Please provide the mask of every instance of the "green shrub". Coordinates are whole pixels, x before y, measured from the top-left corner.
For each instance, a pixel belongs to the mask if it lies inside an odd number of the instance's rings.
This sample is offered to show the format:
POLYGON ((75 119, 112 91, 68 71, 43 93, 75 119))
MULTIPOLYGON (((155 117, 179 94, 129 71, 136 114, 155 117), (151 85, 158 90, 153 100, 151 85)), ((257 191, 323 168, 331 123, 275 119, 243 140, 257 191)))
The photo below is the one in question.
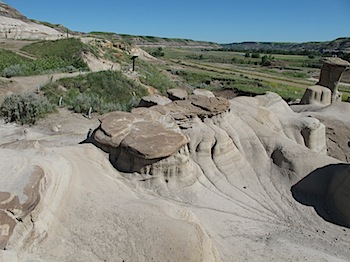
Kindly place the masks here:
POLYGON ((121 72, 113 71, 102 71, 100 72, 92 73, 71 78, 64 78, 59 80, 53 84, 49 84, 43 87, 42 90, 52 103, 57 104, 61 96, 63 101, 62 105, 68 107, 69 109, 79 113, 87 113, 90 107, 92 107, 93 112, 104 113, 117 110, 128 111, 137 105, 141 97, 145 96, 148 92, 142 86, 126 78, 121 72), (59 86, 62 86, 66 89, 59 88, 59 86))
POLYGON ((153 52, 150 54, 153 55, 155 57, 163 57, 165 55, 163 51, 162 47, 160 47, 153 52))
POLYGON ((8 78, 10 78, 14 76, 18 76, 22 75, 23 71, 22 66, 19 64, 14 64, 16 65, 11 65, 3 69, 2 76, 8 78))
POLYGON ((89 46, 84 44, 79 39, 62 39, 64 40, 48 41, 42 41, 31 44, 22 48, 22 50, 34 58, 31 59, 20 55, 11 51, 0 49, 0 74, 5 77, 20 76, 34 75, 46 73, 61 72, 72 72, 80 69, 89 70, 88 65, 83 61, 82 54, 85 52, 90 52, 96 54, 96 50, 89 46))
POLYGON ((283 75, 296 78, 306 78, 309 76, 306 73, 302 72, 297 72, 291 71, 293 72, 286 71, 281 73, 283 74, 283 75))
POLYGON ((165 94, 167 90, 171 88, 175 88, 176 86, 173 81, 172 81, 156 67, 153 65, 145 62, 141 60, 140 60, 138 61, 137 62, 138 66, 137 71, 141 73, 144 76, 140 78, 140 81, 144 84, 151 86, 157 89, 161 94, 165 94))
POLYGON ((53 70, 62 71, 62 69, 69 67, 77 69, 81 69, 88 70, 88 65, 84 61, 82 57, 83 53, 91 52, 97 56, 96 50, 89 46, 83 43, 78 39, 72 38, 67 39, 63 39, 51 41, 40 41, 29 45, 22 48, 22 50, 39 58, 35 62, 42 71, 47 70, 53 70))
POLYGON ((54 110, 54 106, 44 97, 33 93, 26 93, 28 94, 19 95, 15 94, 6 96, 0 108, 1 114, 4 118, 6 122, 16 122, 22 124, 34 124, 40 118, 54 110))

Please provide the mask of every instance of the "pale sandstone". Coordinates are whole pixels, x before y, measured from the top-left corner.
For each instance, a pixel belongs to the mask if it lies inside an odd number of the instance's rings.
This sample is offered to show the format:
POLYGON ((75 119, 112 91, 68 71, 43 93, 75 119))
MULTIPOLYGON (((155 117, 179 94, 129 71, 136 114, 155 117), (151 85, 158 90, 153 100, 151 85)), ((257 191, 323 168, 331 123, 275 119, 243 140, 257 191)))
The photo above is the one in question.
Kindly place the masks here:
MULTIPOLYGON (((40 184, 34 191, 40 195, 40 200, 21 222, 16 222, 12 234, 7 241, 5 250, 0 251, 0 260, 39 261, 104 261, 122 260, 145 261, 231 261, 265 261, 312 260, 346 261, 350 255, 348 247, 349 240, 348 185, 349 165, 326 155, 324 150, 326 135, 323 125, 317 116, 342 119, 344 123, 350 122, 348 107, 335 107, 331 110, 308 111, 304 104, 303 112, 295 113, 277 94, 269 93, 263 96, 251 97, 238 97, 230 101, 209 98, 175 101, 165 106, 154 106, 150 108, 136 108, 132 113, 114 112, 100 117, 101 125, 96 131, 94 137, 105 144, 104 150, 114 147, 116 152, 107 156, 103 151, 91 144, 73 145, 68 146, 63 143, 68 138, 36 133, 34 127, 26 128, 25 134, 17 127, 1 124, 0 131, 4 139, 0 146, 0 174, 3 182, 0 186, 0 192, 8 192, 0 196, 1 203, 17 195, 20 205, 27 201, 23 189, 30 184, 25 171, 37 166, 44 172, 40 184), (128 151, 128 145, 139 146, 129 135, 141 141, 143 124, 152 139, 157 134, 153 127, 161 134, 166 131, 189 140, 167 157, 148 159, 150 147, 145 148, 144 154, 135 153, 143 150, 128 151), (111 165, 113 161, 133 168, 133 172, 121 172, 111 165), (319 211, 325 210, 328 217, 319 211), (323 173, 327 177, 320 179, 323 173)), ((158 139, 156 144, 160 148, 171 142, 158 139)), ((67 128, 67 122, 62 129, 67 128)))
POLYGON ((301 104, 308 104, 319 103, 328 105, 328 104, 337 102, 341 102, 342 96, 338 89, 338 85, 340 81, 342 75, 346 69, 350 67, 350 63, 342 59, 335 57, 326 57, 321 59, 323 63, 320 76, 319 82, 314 86, 308 88, 305 92, 301 101, 301 104), (329 89, 329 91, 326 90, 329 89))

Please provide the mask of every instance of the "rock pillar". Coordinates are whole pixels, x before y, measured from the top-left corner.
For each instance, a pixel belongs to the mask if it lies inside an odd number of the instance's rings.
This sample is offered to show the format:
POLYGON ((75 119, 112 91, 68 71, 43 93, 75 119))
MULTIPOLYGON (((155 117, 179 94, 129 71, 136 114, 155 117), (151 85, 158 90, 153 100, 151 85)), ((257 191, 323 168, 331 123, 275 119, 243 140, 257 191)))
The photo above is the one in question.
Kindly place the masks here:
POLYGON ((344 71, 349 67, 350 67, 350 63, 342 59, 334 57, 328 57, 321 60, 324 63, 321 70, 321 73, 319 81, 317 85, 323 86, 329 88, 332 92, 332 103, 337 101, 341 100, 340 94, 338 91, 338 85, 341 77, 344 71))

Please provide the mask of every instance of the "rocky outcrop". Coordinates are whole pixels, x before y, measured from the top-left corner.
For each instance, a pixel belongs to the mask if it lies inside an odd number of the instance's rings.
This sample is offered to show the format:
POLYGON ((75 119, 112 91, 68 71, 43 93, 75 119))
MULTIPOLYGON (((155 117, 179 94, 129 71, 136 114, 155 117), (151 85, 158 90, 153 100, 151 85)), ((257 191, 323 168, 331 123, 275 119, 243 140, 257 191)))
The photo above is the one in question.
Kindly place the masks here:
POLYGON ((153 94, 155 95, 151 95, 143 97, 139 103, 138 107, 150 107, 156 105, 165 105, 171 103, 171 100, 168 98, 158 94, 153 94))
POLYGON ((317 84, 318 85, 324 86, 328 88, 332 91, 332 102, 341 101, 341 96, 338 91, 338 85, 342 75, 347 68, 350 67, 350 63, 342 59, 335 57, 328 57, 322 59, 323 64, 319 81, 317 84))
POLYGON ((95 143, 110 154, 110 160, 117 169, 124 172, 138 172, 143 175, 148 176, 156 176, 161 177, 165 183, 172 181, 168 178, 172 177, 177 181, 192 182, 195 175, 195 168, 191 159, 188 148, 189 138, 179 130, 186 128, 190 128, 193 121, 197 121, 229 111, 229 104, 228 100, 221 98, 192 95, 185 100, 179 100, 163 106, 154 106, 150 109, 142 108, 136 108, 130 113, 116 112, 110 113, 100 117, 101 126, 94 133, 95 143))
MULTIPOLYGON (((222 147, 222 149, 208 149, 211 153, 216 152, 218 158, 221 158, 220 154, 229 154, 227 146, 230 142, 227 130, 218 123, 219 119, 229 119, 232 115, 231 110, 238 111, 245 115, 287 137, 298 144, 321 154, 326 154, 325 126, 316 119, 311 117, 301 117, 294 113, 284 101, 276 94, 271 93, 267 95, 254 98, 240 97, 235 99, 233 105, 227 100, 223 98, 190 95, 186 100, 177 100, 164 106, 154 106, 147 109, 143 108, 137 108, 130 113, 114 112, 100 117, 101 125, 95 132, 94 138, 100 146, 110 153, 110 158, 118 170, 125 172, 138 172, 145 175, 164 176, 168 182, 168 176, 185 177, 189 174, 193 178, 194 170, 190 158, 194 151, 206 152, 198 143, 194 148, 193 143, 202 131, 197 134, 192 132, 198 127, 204 128, 203 123, 213 125, 223 140, 219 143, 218 136, 213 142, 216 148, 222 147), (250 105, 248 110, 246 104, 250 105)), ((278 150, 271 150, 272 157, 277 164, 282 162, 281 158, 288 158, 277 145, 278 150)))
POLYGON ((64 38, 66 37, 66 35, 52 28, 39 24, 31 22, 27 22, 20 20, 12 18, 4 17, 0 16, 0 38, 19 39, 33 39, 54 40, 64 38))
POLYGON ((28 170, 24 170, 22 171, 28 175, 23 177, 23 173, 14 174, 14 178, 11 180, 17 180, 16 190, 11 186, 8 185, 8 181, 4 182, 5 186, 2 190, 6 189, 11 192, 0 192, 0 250, 6 250, 8 242, 14 231, 16 226, 21 224, 28 216, 32 216, 32 213, 39 203, 41 199, 40 192, 39 192, 41 181, 44 176, 44 172, 39 166, 34 166, 28 170), (17 181, 21 179, 25 179, 25 181, 17 181))
POLYGON ((215 96, 211 91, 204 89, 195 89, 194 91, 193 89, 193 94, 196 95, 210 97, 215 97, 215 96))
POLYGON ((186 90, 178 88, 173 88, 175 89, 171 89, 167 90, 167 92, 169 99, 174 100, 172 101, 177 100, 185 100, 188 96, 188 94, 186 90))
MULTIPOLYGON (((70 139, 74 130, 64 135, 33 134, 33 127, 27 127, 25 135, 17 129, 15 135, 10 134, 13 126, 0 124, 0 135, 4 136, 6 143, 0 143, 0 193, 0 205, 8 217, 1 213, 1 219, 8 227, 1 227, 3 234, 16 223, 7 239, 6 250, 0 250, 0 260, 56 261, 109 261, 117 257, 123 260, 143 261, 231 261, 233 256, 239 260, 301 260, 308 256, 318 261, 325 257, 335 260, 349 257, 347 228, 342 228, 334 224, 348 225, 348 170, 337 160, 326 155, 324 125, 309 112, 295 113, 281 97, 273 93, 255 97, 237 97, 229 101, 223 98, 190 95, 186 100, 177 100, 163 106, 158 105, 147 108, 136 108, 131 113, 115 112, 100 117, 101 124, 90 138, 98 147, 88 143, 74 144, 70 139), (293 187, 314 171, 328 165, 329 169, 315 175, 310 181, 305 180, 305 185, 293 187), (36 200, 28 202, 29 212, 25 217, 14 211, 28 199, 36 200), (28 180, 34 170, 41 170, 41 179, 28 180), (23 190, 28 185, 34 191, 29 197, 23 190), (322 246, 323 253, 316 252, 322 246)), ((331 118, 338 114, 340 119, 349 119, 349 108, 344 108, 343 113, 334 110, 325 114, 331 118)))
POLYGON ((142 110, 138 110, 133 113, 113 112, 105 115, 100 118, 101 126, 95 131, 94 138, 111 156, 110 159, 117 169, 124 172, 138 172, 147 175, 154 175, 170 173, 191 173, 187 145, 189 141, 185 135, 161 124, 157 119, 161 119, 157 113, 150 115, 143 114, 142 110), (164 161, 163 159, 170 157, 173 159, 164 161), (167 163, 164 167, 163 162, 167 163))
POLYGON ((188 148, 189 139, 180 129, 190 128, 194 122, 215 116, 229 111, 229 103, 227 99, 192 95, 185 100, 179 100, 163 106, 154 106, 149 109, 141 108, 137 108, 130 113, 116 112, 106 114, 100 118, 101 125, 94 133, 94 138, 99 146, 109 152, 111 160, 118 170, 125 172, 138 172, 144 175, 159 176, 168 184, 170 176, 177 180, 190 181, 195 177, 195 170, 191 160, 188 148))
POLYGON ((314 85, 316 86, 311 86, 307 88, 300 102, 300 104, 316 104, 318 103, 324 105, 328 105, 331 103, 332 91, 326 87, 318 85, 314 85))
POLYGON ((318 213, 326 220, 343 226, 350 227, 350 197, 349 193, 350 185, 350 164, 332 164, 315 170, 309 174, 295 185, 292 188, 292 192, 297 200, 302 203, 307 205, 314 206, 318 213))
POLYGON ((0 1, 0 16, 16 19, 18 19, 26 22, 30 22, 30 20, 15 9, 8 5, 0 1))
POLYGON ((314 86, 309 87, 305 92, 301 101, 301 104, 308 104, 319 103, 325 105, 335 102, 341 102, 341 95, 338 90, 338 85, 342 75, 347 68, 350 67, 350 63, 342 59, 335 57, 327 57, 322 59, 323 65, 321 71, 319 82, 314 86))
POLYGON ((19 39, 36 39, 53 40, 62 38, 66 37, 66 33, 63 33, 47 26, 37 23, 35 23, 28 19, 16 10, 9 6, 4 3, 0 3, 0 38, 19 39))

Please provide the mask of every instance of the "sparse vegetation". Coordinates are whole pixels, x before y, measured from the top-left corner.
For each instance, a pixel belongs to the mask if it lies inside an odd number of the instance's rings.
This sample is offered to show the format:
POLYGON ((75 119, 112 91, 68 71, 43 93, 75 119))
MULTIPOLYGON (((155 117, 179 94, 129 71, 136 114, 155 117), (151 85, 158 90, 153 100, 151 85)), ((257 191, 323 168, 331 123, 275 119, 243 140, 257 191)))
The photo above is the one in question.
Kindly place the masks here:
POLYGON ((83 60, 82 53, 87 52, 93 52, 94 54, 95 50, 84 44, 78 39, 70 38, 66 39, 51 41, 40 41, 24 47, 22 50, 26 52, 34 55, 41 58, 49 59, 51 63, 66 66, 73 66, 78 69, 82 69, 87 70, 88 68, 87 64, 83 60))
POLYGON ((163 57, 164 55, 163 49, 164 48, 160 47, 159 48, 152 52, 151 55, 155 56, 156 57, 163 57))
POLYGON ((151 86, 157 89, 160 93, 165 94, 167 89, 174 88, 177 86, 173 82, 162 73, 161 74, 161 69, 149 63, 147 63, 141 60, 138 61, 139 66, 137 70, 141 75, 140 80, 143 84, 151 86))
POLYGON ((60 97, 63 97, 63 106, 67 106, 72 110, 79 113, 86 113, 91 106, 94 112, 103 113, 117 110, 128 111, 135 107, 141 97, 147 94, 146 90, 140 85, 128 79, 119 72, 111 71, 102 71, 95 73, 91 73, 72 78, 65 78, 61 79, 55 83, 44 86, 42 90, 52 103, 58 103, 60 97))
POLYGON ((67 39, 52 41, 42 41, 34 43, 24 47, 21 51, 28 55, 25 56, 20 53, 18 54, 11 51, 0 49, 0 71, 2 76, 6 77, 35 75, 55 72, 71 72, 79 70, 90 70, 82 57, 82 52, 91 52, 96 53, 94 49, 84 44, 79 40, 71 38, 73 39, 67 39))
MULTIPOLYGON (((145 85, 158 89, 161 94, 165 94, 167 89, 176 87, 179 82, 190 88, 205 88, 213 91, 230 89, 241 94, 262 94, 268 91, 276 92, 288 101, 302 97, 306 87, 313 83, 306 80, 311 75, 315 76, 316 70, 320 65, 317 51, 301 55, 264 53, 259 50, 247 50, 243 52, 234 52, 230 51, 160 47, 144 48, 154 56, 167 62, 164 64, 155 64, 138 59, 136 65, 137 79, 131 80, 120 72, 108 71, 85 74, 72 78, 65 78, 46 85, 41 90, 52 104, 57 105, 61 96, 63 105, 78 113, 86 113, 91 106, 94 112, 103 113, 116 110, 128 111, 137 105, 142 96, 147 95, 147 91, 139 84, 138 80, 145 85), (174 75, 169 77, 170 73, 174 75)), ((107 32, 91 32, 96 38, 91 45, 86 45, 77 39, 66 39, 54 41, 40 41, 26 46, 17 52, 0 49, 0 72, 3 77, 23 76, 46 73, 61 72, 73 72, 77 70, 88 70, 87 64, 82 59, 82 53, 91 53, 120 64, 123 69, 130 66, 130 54, 124 51, 130 50, 127 39, 137 39, 133 36, 122 36, 107 32)), ((52 110, 35 110, 23 105, 31 105, 27 97, 16 96, 6 99, 6 103, 2 106, 1 111, 6 120, 33 124, 37 118, 52 110)), ((147 36, 142 36, 138 39, 156 43, 160 41, 178 41, 185 44, 194 42, 186 39, 169 39, 147 36)), ((35 105, 41 104, 44 109, 47 101, 41 100, 37 97, 29 96, 35 105)), ((343 100, 348 100, 349 90, 343 86, 339 91, 346 91, 343 100)))
POLYGON ((24 95, 13 94, 5 97, 0 109, 1 110, 1 114, 4 118, 6 122, 14 122, 22 124, 28 124, 32 125, 40 118, 53 111, 55 107, 44 97, 40 95, 32 93, 22 94, 24 95))

